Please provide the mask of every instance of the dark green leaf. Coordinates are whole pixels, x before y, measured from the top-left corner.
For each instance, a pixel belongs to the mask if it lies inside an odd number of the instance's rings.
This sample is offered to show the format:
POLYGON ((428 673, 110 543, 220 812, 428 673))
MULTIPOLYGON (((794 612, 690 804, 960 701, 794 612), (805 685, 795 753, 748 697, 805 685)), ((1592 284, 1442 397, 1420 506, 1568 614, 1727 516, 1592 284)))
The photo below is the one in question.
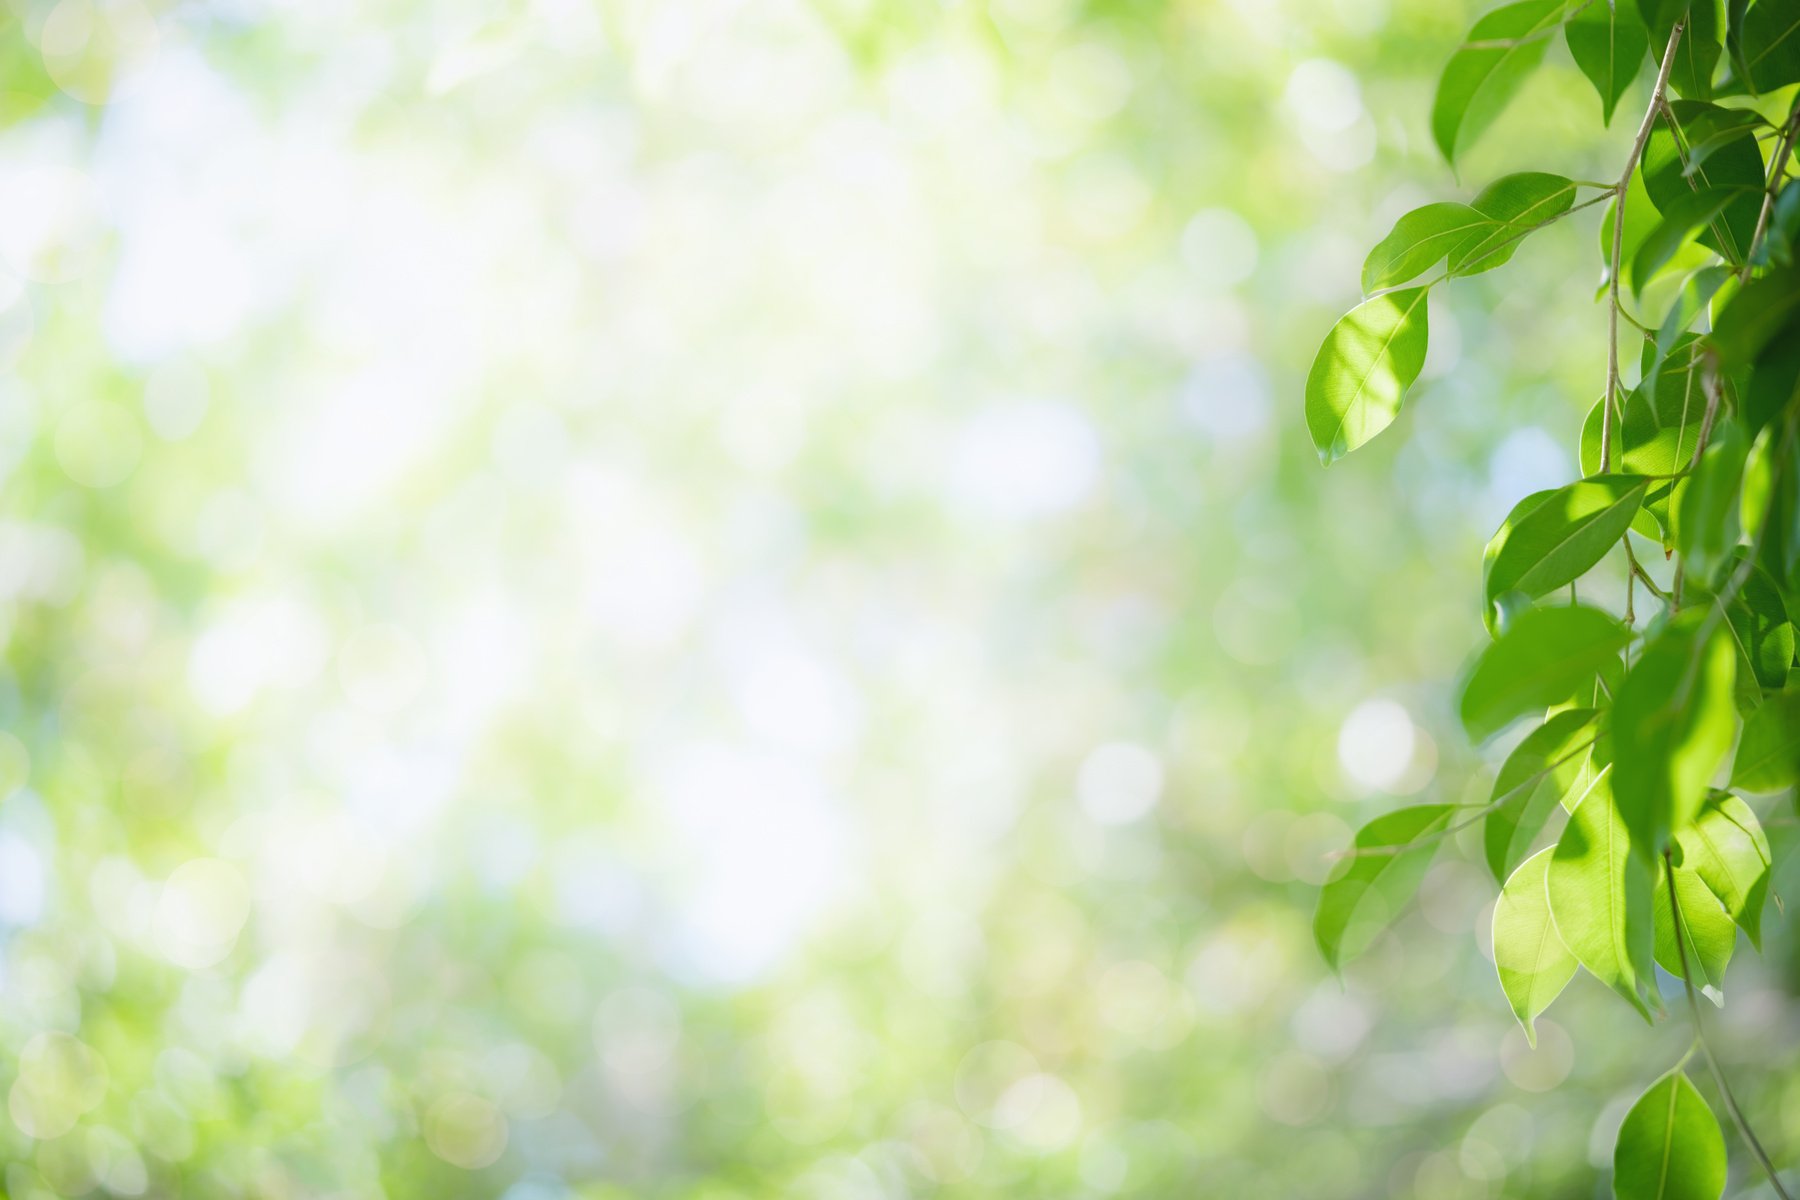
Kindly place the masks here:
POLYGON ((1434 140, 1446 159, 1453 164, 1460 153, 1491 125, 1544 56, 1550 34, 1562 20, 1566 0, 1517 0, 1483 16, 1475 23, 1464 42, 1448 62, 1437 87, 1431 117, 1434 140))
POLYGON ((1719 421, 1701 461, 1682 492, 1676 524, 1676 542, 1689 572, 1701 579, 1710 579, 1739 541, 1738 497, 1747 447, 1734 421, 1719 421))
POLYGON ((1755 90, 1763 93, 1800 81, 1800 5, 1791 0, 1755 0, 1744 13, 1741 36, 1743 65, 1755 90))
POLYGON ((1321 891, 1314 923, 1315 939, 1324 958, 1334 971, 1363 952, 1396 918, 1418 888, 1440 839, 1433 836, 1443 831, 1455 810, 1452 806, 1439 804, 1407 807, 1382 815, 1363 827, 1355 837, 1354 852, 1340 862, 1321 891), (1398 848, 1423 839, 1430 839, 1424 845, 1396 852, 1398 848))
POLYGON ((1649 641, 1616 696, 1610 724, 1615 766, 1613 785, 1619 810, 1637 853, 1649 862, 1660 854, 1669 835, 1692 825, 1707 797, 1709 784, 1729 753, 1736 734, 1737 719, 1733 699, 1736 659, 1731 640, 1718 620, 1708 625, 1703 610, 1690 608, 1649 641))
POLYGON ((1659 272, 1696 231, 1713 223, 1727 207, 1745 195, 1748 189, 1735 186, 1720 188, 1704 188, 1675 199, 1663 211, 1661 220, 1648 234, 1631 261, 1630 274, 1631 287, 1638 292, 1659 272))
POLYGON ((1686 12, 1687 26, 1678 46, 1670 74, 1670 84, 1679 95, 1700 102, 1712 97, 1711 81, 1721 53, 1721 34, 1715 0, 1697 0, 1691 4, 1662 2, 1656 17, 1647 20, 1651 33, 1651 52, 1660 60, 1671 34, 1674 22, 1686 12))
POLYGON ((1507 878, 1495 906, 1492 926, 1494 959, 1503 991, 1530 1044, 1535 1047, 1535 1018, 1549 1006, 1574 975, 1578 962, 1561 940, 1552 921, 1545 882, 1554 848, 1547 848, 1523 861, 1507 878))
POLYGON ((1487 862, 1496 880, 1505 880, 1530 849, 1550 814, 1583 774, 1588 758, 1587 750, 1596 736, 1594 708, 1564 709, 1548 718, 1543 725, 1530 733, 1510 754, 1498 774, 1490 797, 1492 808, 1484 822, 1484 845, 1487 862))
POLYGON ((1800 322, 1800 265, 1791 265, 1751 281, 1742 288, 1720 312, 1712 339, 1723 364, 1729 368, 1753 363, 1778 334, 1791 341, 1800 322))
POLYGON ((1645 863, 1630 854, 1629 837, 1614 806, 1610 785, 1612 769, 1607 769, 1573 812, 1555 847, 1547 874, 1546 890, 1555 926, 1563 943, 1590 972, 1624 998, 1648 1020, 1651 1015, 1639 988, 1654 981, 1652 877, 1645 863))
POLYGON ((1427 288, 1413 288, 1388 293, 1365 302, 1340 319, 1329 333, 1312 366, 1306 386, 1306 413, 1309 429, 1322 462, 1328 464, 1361 446, 1393 421, 1406 389, 1415 381, 1424 362, 1428 343, 1427 288))
POLYGON ((1404 214, 1386 237, 1371 250, 1363 266, 1362 287, 1366 294, 1407 282, 1442 260, 1464 243, 1480 235, 1494 224, 1493 219, 1467 205, 1446 202, 1426 205, 1404 214))
POLYGON ((1652 1084, 1633 1105, 1620 1128, 1615 1148, 1613 1189, 1616 1200, 1719 1200, 1727 1180, 1727 1152, 1718 1122, 1694 1086, 1678 1068, 1652 1084))
POLYGON ((1595 2, 1580 10, 1565 27, 1565 37, 1571 54, 1580 70, 1593 84, 1601 100, 1604 122, 1609 124, 1618 100, 1627 91, 1646 59, 1649 47, 1649 33, 1636 10, 1630 4, 1595 2))
POLYGON ((1536 598, 1578 579, 1601 560, 1624 534, 1644 498, 1650 481, 1625 475, 1603 475, 1587 478, 1532 498, 1518 506, 1492 538, 1485 554, 1484 598, 1491 627, 1494 601, 1504 592, 1519 591, 1536 598))
MULTIPOLYGON (((1758 192, 1764 186, 1763 159, 1753 130, 1732 110, 1696 100, 1677 100, 1669 104, 1682 138, 1678 142, 1666 115, 1659 116, 1641 157, 1640 172, 1648 195, 1659 211, 1666 215, 1674 204, 1697 189, 1748 188, 1758 192), (1685 146, 1715 138, 1718 143, 1691 176, 1685 175, 1685 146)), ((1752 242, 1760 211, 1760 197, 1747 191, 1728 204, 1719 218, 1697 236, 1701 244, 1725 255, 1732 262, 1741 263, 1752 242)))
POLYGON ((1477 658, 1461 687, 1458 714, 1473 740, 1481 742, 1521 715, 1569 700, 1608 663, 1616 663, 1619 650, 1631 640, 1632 633, 1605 612, 1580 606, 1526 610, 1477 658))

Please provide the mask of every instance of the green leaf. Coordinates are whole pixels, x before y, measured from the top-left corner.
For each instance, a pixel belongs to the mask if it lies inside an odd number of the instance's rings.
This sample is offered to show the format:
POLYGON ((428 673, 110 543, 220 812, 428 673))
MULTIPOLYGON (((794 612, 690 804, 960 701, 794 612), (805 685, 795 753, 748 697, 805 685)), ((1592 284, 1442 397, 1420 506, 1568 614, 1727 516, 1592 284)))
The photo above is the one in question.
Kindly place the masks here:
POLYGON ((1494 958, 1501 987, 1531 1046, 1535 1047, 1535 1019, 1553 1002, 1576 972, 1578 962, 1562 941, 1551 918, 1546 880, 1554 849, 1549 847, 1524 860, 1507 878, 1495 906, 1492 929, 1494 958))
POLYGON ((1727 205, 1716 224, 1723 237, 1709 227, 1697 236, 1701 244, 1722 254, 1732 262, 1741 264, 1751 244, 1760 212, 1760 189, 1764 186, 1763 161, 1754 130, 1733 110, 1696 100, 1675 100, 1669 106, 1682 137, 1679 143, 1666 114, 1658 116, 1640 162, 1640 173, 1647 193, 1659 212, 1666 215, 1677 201, 1699 189, 1749 188, 1727 205), (1703 163, 1686 175, 1685 146, 1708 140, 1717 142, 1703 163))
POLYGON ((1420 287, 1391 292, 1365 302, 1337 321, 1315 358, 1306 384, 1306 413, 1309 430, 1322 462, 1328 464, 1361 446, 1393 422, 1406 389, 1415 381, 1424 363, 1428 343, 1427 288, 1420 287))
POLYGON ((1688 24, 1676 51, 1669 78, 1670 84, 1679 95, 1698 101, 1708 100, 1713 94, 1711 80, 1721 53, 1721 34, 1715 0, 1698 0, 1694 3, 1662 3, 1657 16, 1647 20, 1651 37, 1651 51, 1659 60, 1669 40, 1675 19, 1685 14, 1688 24))
MULTIPOLYGON (((1726 608, 1728 630, 1741 652, 1741 662, 1752 674, 1751 684, 1755 687, 1780 688, 1785 685, 1796 648, 1796 631, 1779 587, 1760 566, 1752 566, 1737 594, 1726 608)), ((1747 551, 1739 550, 1732 558, 1733 570, 1740 570, 1747 551)))
POLYGON ((1571 210, 1577 188, 1573 182, 1561 176, 1538 171, 1506 175, 1482 190, 1471 203, 1472 208, 1491 220, 1487 229, 1449 252, 1449 268, 1452 275, 1466 276, 1492 269, 1509 261, 1525 236, 1571 210))
POLYGON ((1336 972, 1343 963, 1360 955, 1399 915, 1420 884, 1440 839, 1433 837, 1447 825, 1455 809, 1447 804, 1409 806, 1376 818, 1356 833, 1354 852, 1340 862, 1322 888, 1314 923, 1315 940, 1326 962, 1336 972), (1398 852, 1394 849, 1426 838, 1432 839, 1424 845, 1398 852))
POLYGON ((1758 92, 1768 92, 1800 80, 1800 7, 1791 0, 1756 0, 1745 12, 1741 31, 1744 65, 1752 85, 1758 92))
POLYGON ((1631 261, 1630 280, 1633 290, 1641 293, 1645 285, 1658 273, 1697 230, 1708 226, 1720 218, 1727 206, 1742 198, 1750 190, 1741 186, 1697 189, 1673 200, 1662 212, 1662 218, 1646 237, 1631 261))
POLYGON ((1800 398, 1800 338, 1789 337, 1764 350, 1750 366, 1740 411, 1747 430, 1753 435, 1767 427, 1800 398))
POLYGON ((1778 334, 1792 339, 1794 326, 1800 319, 1800 264, 1795 264, 1755 279, 1746 284, 1719 313, 1712 339, 1723 364, 1729 368, 1753 363, 1778 334))
POLYGON ((1752 109, 1719 109, 1714 114, 1706 134, 1687 143, 1683 173, 1690 179, 1717 150, 1736 141, 1745 131, 1754 132, 1769 125, 1767 119, 1752 109))
POLYGON ((1737 500, 1748 448, 1734 421, 1719 421, 1710 442, 1681 496, 1676 520, 1676 544, 1690 573, 1701 579, 1710 579, 1729 556, 1741 536, 1737 500))
MULTIPOLYGON (((1658 210, 1646 189, 1641 172, 1634 174, 1627 188, 1620 264, 1629 263, 1645 237, 1659 218, 1658 210)), ((1608 200, 1599 228, 1599 239, 1602 276, 1599 291, 1603 295, 1610 277, 1616 201, 1608 200)))
POLYGON ((1718 1122, 1695 1087, 1678 1068, 1653 1083, 1629 1110, 1619 1131, 1615 1149, 1613 1191, 1617 1200, 1720 1200, 1728 1177, 1726 1149, 1718 1122))
POLYGON ((1649 48, 1649 32, 1634 8, 1624 3, 1595 2, 1580 10, 1565 27, 1565 38, 1572 57, 1581 71, 1593 84, 1601 99, 1604 122, 1609 125, 1618 100, 1629 88, 1646 59, 1649 48))
POLYGON ((1600 561, 1623 536, 1650 486, 1646 479, 1616 474, 1593 476, 1534 497, 1516 507, 1490 541, 1485 554, 1484 599, 1491 629, 1496 598, 1514 590, 1538 598, 1579 578, 1600 561))
POLYGON ((1607 768, 1571 815, 1553 851, 1546 882, 1548 901, 1559 937, 1581 964, 1650 1020, 1650 1011, 1639 989, 1654 979, 1652 877, 1646 864, 1630 853, 1630 838, 1613 803, 1610 781, 1614 768, 1607 768))
POLYGON ((1452 55, 1439 81, 1430 118, 1434 141, 1450 163, 1494 122, 1544 56, 1550 32, 1562 21, 1565 0, 1518 0, 1486 14, 1475 23, 1462 46, 1452 55))
POLYGON ((1531 609, 1520 614, 1477 658, 1460 689, 1459 714, 1473 741, 1482 742, 1523 714, 1565 701, 1596 676, 1632 638, 1632 633, 1607 613, 1583 606, 1531 609))
POLYGON ((1769 843, 1752 808, 1732 793, 1714 793, 1693 825, 1676 836, 1682 865, 1695 871, 1756 948, 1761 949, 1761 917, 1768 892, 1772 859, 1769 843))
POLYGON ((1495 223, 1492 219, 1468 205, 1445 202, 1431 204, 1412 210, 1401 217, 1387 236, 1370 251, 1363 268, 1362 287, 1366 294, 1407 282, 1442 260, 1464 243, 1480 235, 1495 223))
POLYGON ((1660 868, 1653 898, 1655 933, 1655 959, 1666 971, 1678 978, 1685 977, 1681 967, 1683 950, 1696 986, 1709 991, 1716 1003, 1722 999, 1718 994, 1736 942, 1736 927, 1727 911, 1695 871, 1677 865, 1673 873, 1684 945, 1676 945, 1674 911, 1668 892, 1670 875, 1666 868, 1660 868))
POLYGON ((1800 690, 1791 689, 1775 694, 1752 713, 1746 721, 1731 775, 1731 786, 1754 792, 1777 792, 1800 783, 1800 690))
POLYGON ((1664 362, 1700 313, 1706 311, 1716 293, 1733 278, 1732 269, 1722 264, 1695 271, 1687 280, 1671 305, 1657 334, 1649 370, 1644 377, 1654 382, 1660 372, 1664 362))
POLYGON ((1734 648, 1720 621, 1707 625, 1704 611, 1690 608, 1649 641, 1616 696, 1610 724, 1615 766, 1613 784, 1617 805, 1637 853, 1648 863, 1660 854, 1668 837, 1693 823, 1705 801, 1712 778, 1725 761, 1736 734, 1736 712, 1732 697, 1736 666, 1734 648))
POLYGON ((1490 800, 1492 807, 1484 821, 1484 847, 1488 865, 1497 881, 1505 880, 1527 853, 1551 813, 1584 773, 1588 748, 1596 736, 1594 708, 1576 708, 1555 713, 1517 745, 1505 761, 1495 781, 1490 800))

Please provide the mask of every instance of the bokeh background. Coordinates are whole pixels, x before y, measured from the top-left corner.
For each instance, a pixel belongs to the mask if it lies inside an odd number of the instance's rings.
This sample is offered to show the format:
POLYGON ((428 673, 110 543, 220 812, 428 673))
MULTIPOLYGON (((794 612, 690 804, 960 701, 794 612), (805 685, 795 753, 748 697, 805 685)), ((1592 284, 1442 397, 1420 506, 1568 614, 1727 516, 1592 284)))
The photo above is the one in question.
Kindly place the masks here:
MULTIPOLYGON (((1525 1046, 1485 957, 1493 883, 1462 848, 1441 856, 1417 913, 1336 981, 1311 946, 1313 890, 1356 824, 1403 801, 1483 798, 1492 775, 1449 718, 1450 681, 1478 639, 1479 547, 1515 498, 1575 474, 1575 432, 1603 377, 1595 209, 1537 236, 1505 271, 1440 290, 1426 377, 1392 433, 1322 472, 1301 426, 1300 385, 1318 339, 1355 296, 1361 254, 1403 210, 1523 166, 1610 177, 1630 129, 1599 130, 1598 102, 1560 50, 1454 179, 1425 133, 1431 84, 1474 8, 1435 0, 517 0, 0 0, 0 1148, 4 1196, 733 1200, 946 1197, 1598 1198, 1623 1110, 1688 1044, 1682 1020, 1649 1030, 1590 979, 1576 981, 1525 1046)), ((1770 911, 1767 960, 1741 953, 1714 1026, 1746 1104, 1784 1162, 1800 1152, 1799 973, 1790 918, 1770 911)), ((1784 895, 1798 892, 1790 822, 1773 819, 1784 895)))

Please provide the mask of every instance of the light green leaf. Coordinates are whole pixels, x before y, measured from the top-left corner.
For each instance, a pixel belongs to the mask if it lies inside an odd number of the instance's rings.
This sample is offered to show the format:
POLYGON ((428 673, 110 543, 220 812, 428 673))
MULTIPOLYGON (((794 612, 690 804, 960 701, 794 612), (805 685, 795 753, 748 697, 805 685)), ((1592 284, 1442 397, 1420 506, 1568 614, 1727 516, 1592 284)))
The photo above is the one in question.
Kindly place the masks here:
POLYGON ((1576 972, 1577 960, 1562 942, 1552 921, 1545 882, 1554 848, 1546 848, 1523 861, 1507 879, 1496 903, 1492 926, 1494 958, 1502 989, 1531 1046, 1536 1047, 1534 1020, 1553 1002, 1576 972))
POLYGON ((1669 835, 1692 825, 1707 798, 1709 785, 1732 748, 1737 722, 1733 695, 1736 661, 1730 638, 1716 620, 1708 629, 1704 611, 1690 608, 1649 641, 1618 692, 1612 712, 1611 730, 1615 767, 1613 783, 1617 805, 1636 851, 1647 863, 1660 854, 1669 835))
POLYGON ((1551 33, 1561 21, 1566 0, 1517 0, 1481 17, 1447 64, 1437 87, 1431 117, 1434 141, 1450 163, 1491 125, 1542 59, 1551 33))
POLYGON ((1391 292, 1365 302, 1337 321, 1315 358, 1306 384, 1306 413, 1309 430, 1322 462, 1328 464, 1366 443, 1394 420, 1406 389, 1415 381, 1424 363, 1428 343, 1427 288, 1420 287, 1391 292))
POLYGON ((1657 17, 1646 22, 1650 28, 1652 52, 1659 58, 1668 42, 1676 17, 1685 16, 1688 25, 1677 47, 1669 79, 1672 87, 1680 96, 1691 98, 1688 102, 1705 100, 1713 96, 1711 80, 1722 50, 1716 0, 1697 0, 1691 4, 1683 0, 1679 3, 1662 3, 1657 17))
POLYGON ((1490 800, 1492 807, 1484 821, 1484 846, 1487 863, 1496 880, 1505 880, 1527 853, 1551 813, 1582 777, 1596 733, 1595 720, 1599 712, 1588 707, 1556 712, 1518 744, 1505 761, 1495 781, 1490 800))
POLYGON ((1701 579, 1710 579, 1740 540, 1738 496, 1747 451, 1744 438, 1735 422, 1724 420, 1717 422, 1711 440, 1680 498, 1676 523, 1676 544, 1690 573, 1701 579))
POLYGON ((1449 268, 1452 275, 1466 276, 1492 269, 1508 262, 1526 235, 1571 210, 1577 185, 1563 176, 1539 172, 1526 172, 1505 176, 1483 189, 1470 204, 1472 208, 1490 219, 1490 226, 1449 253, 1449 268))
POLYGON ((1536 598, 1571 583, 1597 564, 1625 533, 1644 498, 1650 481, 1625 475, 1601 475, 1584 479, 1528 500, 1515 508, 1490 542, 1485 555, 1484 592, 1487 616, 1491 630, 1496 599, 1507 591, 1519 591, 1536 598))
POLYGON ((1616 1200, 1720 1200, 1727 1180, 1727 1157, 1723 1137, 1716 1118, 1687 1077, 1678 1068, 1659 1079, 1634 1103, 1621 1126, 1615 1148, 1613 1189, 1616 1200))
POLYGON ((1695 871, 1677 865, 1673 873, 1680 914, 1683 943, 1679 948, 1675 940, 1674 908, 1668 895, 1668 869, 1660 868, 1653 897, 1656 961, 1668 972, 1680 979, 1683 951, 1697 987, 1708 990, 1715 1002, 1720 1002, 1724 975, 1735 947, 1737 929, 1731 917, 1695 871))
POLYGON ((1607 3, 1603 0, 1581 9, 1565 27, 1565 38, 1572 57, 1585 76, 1592 82, 1601 99, 1604 123, 1609 124, 1618 100, 1628 89, 1646 59, 1649 48, 1649 33, 1635 9, 1629 3, 1607 3))
POLYGON ((1591 607, 1573 606, 1527 610, 1519 615, 1502 634, 1477 657, 1461 688, 1458 707, 1461 720, 1474 741, 1484 741, 1520 715, 1568 700, 1584 685, 1589 684, 1607 663, 1616 663, 1619 650, 1631 641, 1632 633, 1609 615, 1591 607))
POLYGON ((1768 892, 1772 858, 1769 844, 1754 811, 1742 799, 1726 791, 1712 795, 1696 822, 1676 837, 1680 864, 1695 871, 1739 927, 1743 929, 1755 947, 1761 948, 1761 918, 1768 892))
POLYGON ((1653 980, 1653 931, 1652 876, 1646 864, 1630 853, 1629 835, 1614 805, 1610 784, 1613 768, 1607 768, 1573 812, 1554 849, 1547 875, 1547 896, 1559 938, 1583 966, 1649 1019, 1650 1011, 1639 989, 1653 980))
POLYGON ((1732 770, 1731 783, 1733 787, 1761 793, 1781 791, 1800 782, 1800 690, 1789 689, 1770 697, 1747 718, 1732 770))
POLYGON ((1440 839, 1435 836, 1448 824, 1455 807, 1439 804, 1407 807, 1379 816, 1357 832, 1353 853, 1342 860, 1322 888, 1314 923, 1315 940, 1326 962, 1334 971, 1363 952, 1398 916, 1418 888, 1440 839), (1431 839, 1422 846, 1395 851, 1422 839, 1431 839))
POLYGON ((1387 236, 1370 251, 1363 268, 1362 287, 1366 294, 1407 282, 1444 259, 1464 243, 1480 235, 1494 225, 1494 220, 1468 205, 1445 202, 1431 204, 1412 210, 1401 217, 1387 236))

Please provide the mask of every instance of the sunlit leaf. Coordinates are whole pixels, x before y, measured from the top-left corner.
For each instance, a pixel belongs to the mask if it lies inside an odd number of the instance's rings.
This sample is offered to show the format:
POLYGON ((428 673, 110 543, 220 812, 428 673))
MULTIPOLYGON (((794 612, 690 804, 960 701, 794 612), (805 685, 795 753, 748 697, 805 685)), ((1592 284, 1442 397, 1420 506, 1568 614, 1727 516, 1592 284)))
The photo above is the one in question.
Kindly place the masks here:
POLYGON ((1693 824, 1676 836, 1682 865, 1695 871, 1736 923, 1760 950, 1761 942, 1761 918, 1768 892, 1771 863, 1770 845, 1752 808, 1732 793, 1714 793, 1693 824))
POLYGON ((1678 865, 1673 873, 1677 904, 1672 904, 1668 893, 1670 874, 1661 864, 1653 895, 1656 962, 1671 974, 1683 978, 1682 964, 1684 952, 1694 986, 1712 991, 1716 1001, 1735 946, 1737 929, 1731 917, 1696 871, 1678 865), (1677 946, 1674 913, 1679 909, 1682 944, 1677 946))
POLYGON ((1473 740, 1484 741, 1519 716, 1570 699, 1609 662, 1616 662, 1619 650, 1631 641, 1632 633, 1605 612, 1581 606, 1534 609, 1523 613, 1477 658, 1460 690, 1459 717, 1473 740))
POLYGON ((1552 1003, 1576 972, 1577 960, 1563 943, 1552 921, 1545 882, 1554 849, 1547 848, 1522 861, 1506 880, 1495 906, 1492 928, 1494 958, 1501 987, 1531 1046, 1536 1046, 1534 1019, 1552 1003))
POLYGON ((1459 247, 1492 227, 1495 220, 1467 205, 1446 202, 1430 204, 1410 211, 1401 217, 1387 236, 1370 251, 1363 268, 1362 287, 1366 294, 1407 282, 1444 259, 1459 247))
POLYGON ((1449 265, 1452 275, 1470 275, 1498 267, 1512 258, 1524 236, 1571 209, 1578 188, 1566 177, 1542 172, 1527 172, 1504 176, 1483 189, 1471 203, 1471 207, 1489 219, 1489 225, 1449 253, 1449 265))
POLYGON ((1660 853, 1669 835, 1693 823, 1706 799, 1710 782, 1725 760, 1736 736, 1737 718, 1732 696, 1737 659, 1721 620, 1708 621, 1703 610, 1688 610, 1648 641, 1617 694, 1610 719, 1614 761, 1613 787, 1619 811, 1637 853, 1648 862, 1660 853))
POLYGON ((1566 0, 1518 0, 1486 14, 1475 23, 1462 46, 1450 57, 1438 85, 1430 118, 1434 139, 1445 158, 1453 164, 1460 153, 1494 122, 1544 56, 1550 34, 1562 20, 1566 0))
POLYGON ((1314 923, 1315 941, 1333 971, 1360 954, 1395 920, 1416 891, 1435 852, 1439 834, 1448 825, 1455 807, 1438 804, 1403 808, 1374 819, 1357 832, 1352 853, 1339 862, 1321 891, 1314 923), (1424 839, 1424 845, 1394 852, 1424 839))
POLYGON ((1661 220, 1647 235, 1632 259, 1629 274, 1632 289, 1640 292, 1669 261, 1697 230, 1707 227, 1720 218, 1726 207, 1748 194, 1751 189, 1740 186, 1697 189, 1673 201, 1663 209, 1661 220))
POLYGON ((1727 1181, 1727 1157, 1722 1132, 1708 1105, 1684 1074, 1676 1068, 1650 1086, 1632 1106, 1621 1125, 1615 1147, 1613 1191, 1617 1200, 1719 1200, 1727 1181))
POLYGON ((1639 989, 1653 980, 1653 932, 1652 875, 1646 863, 1630 852, 1630 837, 1613 803, 1610 767, 1574 810, 1554 849, 1547 874, 1547 894, 1554 922, 1562 942, 1587 969, 1649 1019, 1650 1011, 1639 989))
POLYGON ((1527 854, 1551 813, 1583 774, 1588 758, 1586 751, 1596 737, 1596 709, 1578 708, 1555 713, 1517 745, 1505 761, 1494 783, 1490 803, 1495 805, 1484 821, 1484 846, 1487 863, 1496 880, 1504 880, 1527 854))
POLYGON ((1732 786, 1755 792, 1776 792, 1800 783, 1800 690, 1787 690, 1770 697, 1746 719, 1731 775, 1732 786))
POLYGON ((1425 358, 1428 338, 1427 287, 1394 291, 1367 301, 1342 317, 1328 334, 1313 363, 1306 385, 1306 413, 1309 430, 1322 462, 1329 464, 1364 444, 1394 421, 1406 389, 1416 380, 1425 358))
POLYGON ((1484 593, 1491 627, 1493 601, 1503 593, 1515 590, 1534 597, 1542 596, 1579 578, 1600 561, 1624 534, 1648 490, 1649 481, 1624 475, 1599 475, 1572 483, 1517 507, 1492 538, 1485 554, 1484 593))
POLYGON ((1680 498, 1675 541, 1691 574, 1706 580, 1724 563, 1740 537, 1738 497, 1747 449, 1745 441, 1734 422, 1724 421, 1716 425, 1709 444, 1680 498))

